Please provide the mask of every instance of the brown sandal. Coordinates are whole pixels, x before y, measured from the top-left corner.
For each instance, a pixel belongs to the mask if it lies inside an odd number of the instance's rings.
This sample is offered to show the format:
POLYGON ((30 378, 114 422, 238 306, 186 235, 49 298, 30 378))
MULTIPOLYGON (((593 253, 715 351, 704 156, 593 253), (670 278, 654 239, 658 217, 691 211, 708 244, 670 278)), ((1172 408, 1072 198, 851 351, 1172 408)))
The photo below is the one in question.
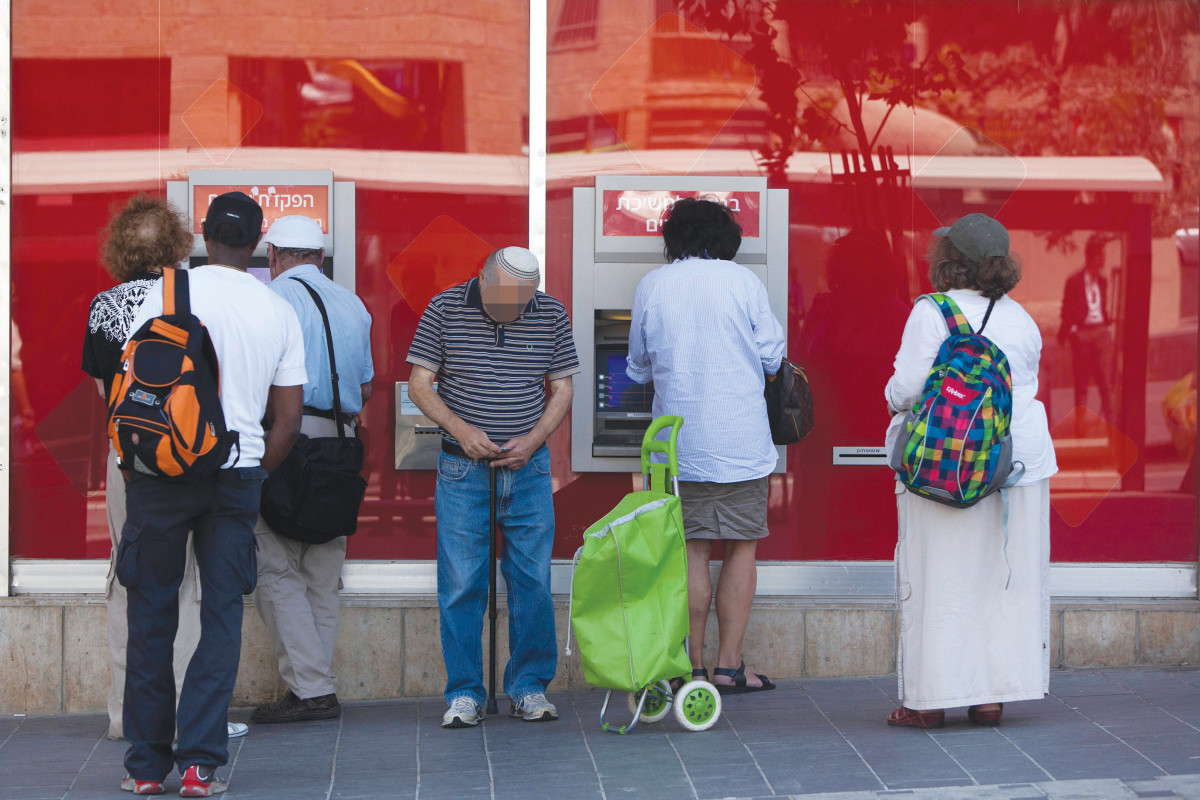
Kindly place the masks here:
POLYGON ((981 710, 981 706, 978 705, 969 707, 967 713, 969 721, 977 725, 988 726, 995 726, 999 725, 1003 711, 1003 703, 998 703, 998 708, 989 710, 981 710))
POLYGON ((920 728, 944 728, 945 711, 940 709, 922 711, 918 711, 902 706, 890 712, 887 718, 887 725, 920 728))

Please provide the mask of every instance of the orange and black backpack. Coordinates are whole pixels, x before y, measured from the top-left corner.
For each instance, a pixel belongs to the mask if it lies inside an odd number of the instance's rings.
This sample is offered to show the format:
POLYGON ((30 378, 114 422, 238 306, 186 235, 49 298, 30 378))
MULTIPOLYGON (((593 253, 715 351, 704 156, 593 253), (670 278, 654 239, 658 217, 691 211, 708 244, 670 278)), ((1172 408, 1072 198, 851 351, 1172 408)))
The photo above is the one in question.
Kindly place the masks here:
POLYGON ((120 370, 113 379, 108 402, 108 435, 116 451, 120 468, 175 482, 193 483, 215 473, 225 464, 232 449, 238 446, 238 433, 227 429, 220 400, 220 376, 217 355, 206 327, 190 310, 187 271, 168 268, 163 271, 163 314, 146 322, 125 345, 120 370))

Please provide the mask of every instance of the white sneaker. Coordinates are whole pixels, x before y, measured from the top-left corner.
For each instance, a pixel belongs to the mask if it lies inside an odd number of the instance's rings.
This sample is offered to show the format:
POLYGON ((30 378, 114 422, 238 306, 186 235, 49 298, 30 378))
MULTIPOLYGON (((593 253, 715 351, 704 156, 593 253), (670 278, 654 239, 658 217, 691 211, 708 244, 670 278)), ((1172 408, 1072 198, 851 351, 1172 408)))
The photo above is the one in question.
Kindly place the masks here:
POLYGON ((521 717, 526 721, 547 721, 556 720, 558 716, 556 707, 548 701, 544 693, 536 692, 527 695, 512 704, 510 708, 510 717, 521 717))
POLYGON ((469 696, 461 696, 455 698, 444 715, 442 726, 446 728, 457 728, 472 727, 477 725, 483 714, 483 708, 469 696))
POLYGON ((242 737, 246 735, 248 731, 248 725, 236 722, 227 722, 227 728, 228 738, 232 739, 242 737))

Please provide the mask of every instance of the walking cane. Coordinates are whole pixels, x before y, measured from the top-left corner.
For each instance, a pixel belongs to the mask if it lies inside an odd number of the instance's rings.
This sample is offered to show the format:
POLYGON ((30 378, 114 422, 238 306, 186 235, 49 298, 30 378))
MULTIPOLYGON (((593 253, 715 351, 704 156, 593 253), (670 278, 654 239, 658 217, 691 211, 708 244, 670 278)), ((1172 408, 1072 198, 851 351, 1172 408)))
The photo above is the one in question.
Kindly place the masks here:
POLYGON ((490 571, 489 586, 489 680, 486 714, 498 714, 496 696, 496 630, 497 608, 497 568, 496 564, 497 550, 497 478, 495 466, 489 462, 490 478, 490 504, 489 565, 490 571))

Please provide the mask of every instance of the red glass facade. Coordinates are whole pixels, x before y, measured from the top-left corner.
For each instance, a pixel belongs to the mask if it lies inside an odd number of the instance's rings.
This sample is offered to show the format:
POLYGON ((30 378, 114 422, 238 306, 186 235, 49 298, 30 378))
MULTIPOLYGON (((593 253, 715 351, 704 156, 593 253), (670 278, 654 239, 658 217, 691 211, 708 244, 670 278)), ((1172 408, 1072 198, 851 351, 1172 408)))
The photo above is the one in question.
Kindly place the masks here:
MULTIPOLYGON (((573 186, 592 186, 595 175, 767 175, 771 188, 788 189, 788 353, 808 368, 816 389, 818 428, 789 455, 788 474, 772 478, 770 526, 759 557, 783 560, 889 560, 896 542, 893 480, 885 466, 832 466, 831 447, 880 445, 887 421, 882 392, 911 302, 928 287, 922 256, 933 227, 970 210, 994 214, 1010 229, 1025 275, 1014 294, 1039 324, 1044 340, 1041 384, 1062 471, 1052 482, 1052 557, 1058 561, 1195 561, 1197 556, 1196 399, 1200 116, 1197 19, 1187 0, 1113 3, 919 0, 915 3, 738 3, 656 0, 550 1, 548 30, 546 289, 570 305, 573 186), (1085 242, 1103 235, 1109 324, 1099 369, 1083 369, 1070 337, 1059 337, 1067 279, 1082 267, 1085 242), (826 257, 835 238, 858 226, 883 230, 892 252, 870 263, 830 265, 826 257), (1157 187, 1122 180, 1123 171, 1154 169, 1163 179, 1157 187)), ((246 2, 236 28, 212 0, 110 4, 89 0, 14 0, 12 7, 12 311, 14 342, 10 551, 21 558, 105 558, 109 547, 104 513, 102 404, 78 365, 89 300, 112 282, 97 263, 97 233, 115 207, 136 190, 158 193, 193 169, 334 169, 334 179, 356 181, 356 288, 372 315, 377 392, 364 411, 370 485, 351 559, 433 559, 432 472, 394 470, 394 384, 409 377, 404 358, 421 310, 434 293, 471 275, 490 248, 528 241, 528 7, 522 3, 395 4, 246 2)), ((583 530, 630 489, 629 475, 570 472, 568 421, 553 438, 557 557, 570 557, 583 530)))

